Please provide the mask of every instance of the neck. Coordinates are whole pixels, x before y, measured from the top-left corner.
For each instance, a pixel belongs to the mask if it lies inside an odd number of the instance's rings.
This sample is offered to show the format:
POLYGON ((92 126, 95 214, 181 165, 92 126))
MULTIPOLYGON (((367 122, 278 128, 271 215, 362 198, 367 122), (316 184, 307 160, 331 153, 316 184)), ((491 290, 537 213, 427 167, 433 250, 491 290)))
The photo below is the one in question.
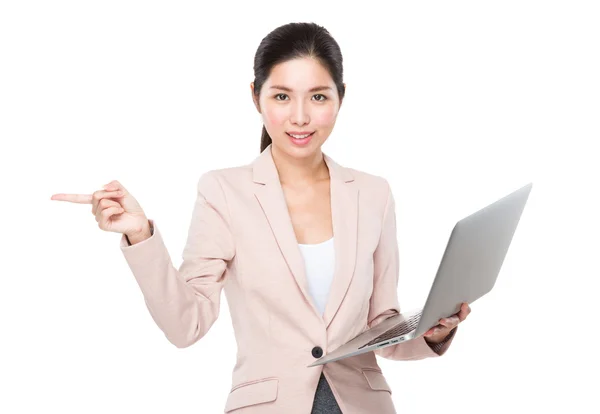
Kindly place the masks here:
POLYGON ((277 147, 272 146, 271 149, 273 160, 278 171, 279 178, 282 185, 291 185, 296 186, 311 185, 315 183, 329 178, 329 171, 325 162, 323 153, 320 149, 313 154, 306 157, 300 158, 291 157, 282 151, 277 150, 277 147))

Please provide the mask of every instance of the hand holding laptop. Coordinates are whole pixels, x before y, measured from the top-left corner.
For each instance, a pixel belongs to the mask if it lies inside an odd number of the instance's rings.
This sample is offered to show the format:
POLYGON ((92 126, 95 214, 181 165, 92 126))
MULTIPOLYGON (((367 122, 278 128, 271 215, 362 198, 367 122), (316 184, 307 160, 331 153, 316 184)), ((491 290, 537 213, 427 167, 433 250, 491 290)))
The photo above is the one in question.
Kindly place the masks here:
POLYGON ((438 344, 445 340, 450 331, 456 327, 460 322, 464 321, 471 311, 471 309, 467 302, 462 302, 460 311, 449 317, 440 319, 439 324, 431 328, 423 335, 429 344, 438 344))
POLYGON ((417 310, 403 311, 387 318, 370 328, 365 326, 364 331, 336 349, 328 350, 326 354, 307 367, 311 367, 358 355, 362 353, 399 345, 404 342, 424 336, 425 341, 434 346, 441 344, 458 324, 464 320, 471 310, 469 305, 489 292, 495 284, 531 190, 533 184, 529 183, 457 222, 451 233, 436 275, 424 306, 417 310))

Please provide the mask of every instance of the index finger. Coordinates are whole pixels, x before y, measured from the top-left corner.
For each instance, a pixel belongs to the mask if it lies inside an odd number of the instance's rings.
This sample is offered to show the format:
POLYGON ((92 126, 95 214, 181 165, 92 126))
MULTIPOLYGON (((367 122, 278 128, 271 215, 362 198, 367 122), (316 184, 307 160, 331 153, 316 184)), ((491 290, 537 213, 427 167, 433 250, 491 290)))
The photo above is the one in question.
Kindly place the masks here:
POLYGON ((92 204, 92 194, 68 194, 60 193, 52 195, 51 200, 66 201, 75 203, 86 204, 92 204))

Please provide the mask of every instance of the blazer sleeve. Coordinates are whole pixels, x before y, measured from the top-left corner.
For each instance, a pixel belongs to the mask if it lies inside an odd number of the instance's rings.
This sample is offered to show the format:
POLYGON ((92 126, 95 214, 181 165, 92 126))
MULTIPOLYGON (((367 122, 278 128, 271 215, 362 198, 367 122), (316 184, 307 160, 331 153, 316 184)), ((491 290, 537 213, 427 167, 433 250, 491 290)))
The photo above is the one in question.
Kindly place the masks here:
MULTIPOLYGON (((395 205, 395 200, 388 182, 384 179, 387 190, 387 199, 385 205, 382 222, 382 228, 379 242, 373 256, 374 264, 374 280, 373 290, 370 300, 370 308, 368 318, 368 325, 370 329, 389 317, 401 312, 398 298, 399 266, 399 250, 397 236, 395 205)), ((391 360, 415 360, 440 356, 444 354, 450 345, 457 328, 454 328, 443 343, 430 346, 422 335, 415 339, 375 350, 376 354, 391 360)))
POLYGON ((134 245, 129 244, 125 235, 121 237, 120 248, 143 294, 146 306, 155 322, 172 344, 179 348, 185 348, 195 343, 206 334, 219 315, 221 291, 226 280, 230 269, 229 265, 235 255, 235 249, 225 197, 219 182, 212 170, 200 176, 197 186, 197 194, 183 254, 183 261, 178 269, 174 267, 155 220, 148 219, 153 232, 151 237, 134 245))

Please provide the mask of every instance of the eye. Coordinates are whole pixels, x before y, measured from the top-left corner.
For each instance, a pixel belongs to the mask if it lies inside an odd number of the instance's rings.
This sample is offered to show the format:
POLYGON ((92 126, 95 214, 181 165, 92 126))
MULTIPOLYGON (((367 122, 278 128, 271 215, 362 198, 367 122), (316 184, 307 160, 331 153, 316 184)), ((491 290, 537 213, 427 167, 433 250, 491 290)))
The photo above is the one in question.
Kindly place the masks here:
POLYGON ((287 95, 283 93, 279 93, 275 95, 275 99, 277 100, 281 100, 282 99, 277 99, 278 96, 287 96, 287 95))
POLYGON ((328 99, 325 95, 321 94, 315 94, 317 95, 313 95, 313 97, 316 96, 320 96, 324 98, 322 99, 320 99, 316 101, 322 102, 328 99))

